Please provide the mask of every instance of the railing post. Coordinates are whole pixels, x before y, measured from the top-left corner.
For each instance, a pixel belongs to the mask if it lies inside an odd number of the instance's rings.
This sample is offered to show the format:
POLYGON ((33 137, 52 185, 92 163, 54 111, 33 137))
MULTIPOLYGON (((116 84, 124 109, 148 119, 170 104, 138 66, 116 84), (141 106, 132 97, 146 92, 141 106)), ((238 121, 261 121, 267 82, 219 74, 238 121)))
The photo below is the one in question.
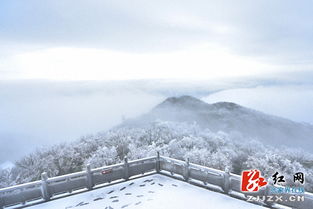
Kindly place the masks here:
MULTIPOLYGON (((67 185, 71 184, 70 183, 70 178, 67 177, 66 180, 67 185)), ((69 193, 72 193, 72 190, 68 190, 69 193)))
POLYGON ((86 169, 86 174, 87 188, 88 190, 92 190, 93 186, 94 186, 93 181, 93 176, 91 171, 91 167, 90 164, 87 164, 86 169))
POLYGON ((42 179, 41 184, 42 182, 41 188, 42 196, 45 201, 49 201, 51 196, 50 195, 48 185, 48 181, 47 183, 48 177, 46 172, 44 172, 43 174, 42 172, 41 179, 42 179))
POLYGON ((156 165, 156 172, 159 173, 160 171, 160 154, 158 150, 157 152, 156 165))
MULTIPOLYGON (((272 186, 269 182, 264 191, 264 193, 265 198, 264 202, 267 206, 272 207, 273 203, 273 202, 267 200, 267 198, 270 194, 270 186, 269 188, 270 184, 272 186)), ((270 180, 272 179, 268 178, 268 182, 272 181, 270 180)))
POLYGON ((230 179, 230 173, 228 169, 226 169, 223 175, 224 179, 223 189, 226 194, 228 194, 230 190, 230 182, 231 184, 230 179))
POLYGON ((185 168, 184 177, 185 181, 188 181, 189 180, 190 172, 189 168, 190 164, 189 159, 188 157, 186 161, 185 168))
POLYGON ((24 194, 25 188, 21 188, 20 192, 22 193, 20 194, 23 199, 22 201, 22 205, 25 205, 27 200, 23 194, 24 194))
POLYGON ((0 194, 0 209, 3 209, 4 205, 4 200, 1 193, 0 194))
POLYGON ((129 179, 129 168, 128 159, 126 156, 124 159, 124 179, 127 180, 129 179))

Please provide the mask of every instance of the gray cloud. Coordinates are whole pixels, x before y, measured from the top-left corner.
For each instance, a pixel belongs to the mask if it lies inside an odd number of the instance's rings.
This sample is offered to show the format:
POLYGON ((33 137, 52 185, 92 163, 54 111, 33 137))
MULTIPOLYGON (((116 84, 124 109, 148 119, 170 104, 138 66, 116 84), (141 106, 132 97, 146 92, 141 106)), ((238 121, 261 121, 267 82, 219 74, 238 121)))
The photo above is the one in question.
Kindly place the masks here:
POLYGON ((283 1, 248 1, 244 0, 236 1, 206 1, 202 0, 190 1, 166 1, 162 0, 154 2, 141 0, 129 1, 104 1, 96 0, 86 1, 78 0, 56 1, 48 0, 44 1, 34 0, 25 1, 13 0, 1 1, 0 14, 0 42, 29 43, 50 46, 65 46, 94 47, 147 52, 157 50, 172 50, 186 47, 190 45, 207 42, 216 43, 229 48, 238 54, 258 56, 259 58, 282 63, 311 63, 310 59, 313 47, 313 26, 311 9, 313 5, 311 1, 296 2, 291 0, 283 1))

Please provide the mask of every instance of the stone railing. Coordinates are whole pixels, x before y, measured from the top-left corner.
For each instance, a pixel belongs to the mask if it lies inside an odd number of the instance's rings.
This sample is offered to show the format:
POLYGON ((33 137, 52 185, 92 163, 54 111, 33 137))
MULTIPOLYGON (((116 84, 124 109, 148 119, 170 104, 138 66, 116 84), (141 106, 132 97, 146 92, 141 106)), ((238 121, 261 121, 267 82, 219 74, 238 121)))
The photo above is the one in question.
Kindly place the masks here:
MULTIPOLYGON (((194 164, 188 161, 183 161, 158 155, 156 156, 132 161, 128 161, 126 157, 123 163, 93 169, 88 165, 85 171, 49 178, 46 173, 42 173, 42 180, 14 186, 0 189, 0 208, 20 206, 43 202, 51 200, 57 197, 64 196, 77 192, 87 191, 99 187, 118 181, 124 181, 137 176, 154 173, 158 173, 186 181, 193 184, 224 193, 233 197, 246 200, 248 194, 242 192, 240 188, 241 184, 240 176, 227 172, 194 164)), ((309 193, 304 193, 304 201, 300 201, 294 202, 290 201, 280 202, 281 205, 293 208, 309 209, 313 208, 313 194, 309 193)), ((267 196, 269 191, 266 189, 252 195, 267 196)), ((260 204, 275 208, 275 204, 266 201, 260 204)), ((285 200, 289 198, 290 194, 282 194, 285 200)))

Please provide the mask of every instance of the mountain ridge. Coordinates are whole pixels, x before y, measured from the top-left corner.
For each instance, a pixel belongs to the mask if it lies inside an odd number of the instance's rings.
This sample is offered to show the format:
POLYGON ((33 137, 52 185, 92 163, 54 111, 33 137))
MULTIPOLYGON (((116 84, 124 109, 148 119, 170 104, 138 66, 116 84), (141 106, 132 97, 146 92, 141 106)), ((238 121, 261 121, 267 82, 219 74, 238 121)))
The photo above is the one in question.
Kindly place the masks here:
POLYGON ((313 152, 313 144, 312 140, 313 132, 313 125, 298 123, 291 120, 276 116, 266 114, 262 112, 242 106, 238 104, 230 102, 220 102, 209 104, 197 98, 185 95, 187 96, 174 97, 170 97, 154 107, 151 111, 137 118, 126 121, 120 125, 133 127, 138 126, 143 126, 156 120, 183 122, 192 123, 196 122, 200 127, 209 129, 215 132, 222 131, 229 134, 238 134, 246 138, 259 140, 265 144, 277 146, 298 147, 313 152))

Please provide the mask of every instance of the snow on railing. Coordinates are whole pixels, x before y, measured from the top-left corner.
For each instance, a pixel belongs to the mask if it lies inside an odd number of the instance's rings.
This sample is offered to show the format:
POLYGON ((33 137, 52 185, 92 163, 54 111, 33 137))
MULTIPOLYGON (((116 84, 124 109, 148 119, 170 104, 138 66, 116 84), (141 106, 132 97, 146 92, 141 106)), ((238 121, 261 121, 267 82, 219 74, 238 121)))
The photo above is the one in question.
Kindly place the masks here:
MULTIPOLYGON (((259 190, 258 192, 251 193, 241 192, 241 176, 231 173, 227 171, 223 171, 191 163, 189 163, 189 160, 183 161, 162 156, 160 159, 160 173, 177 178, 181 178, 190 183, 196 185, 220 192, 224 193, 233 197, 245 200, 247 201, 248 195, 253 196, 265 196, 267 197, 271 195, 269 192, 269 187, 263 190, 259 190)), ((280 205, 285 206, 292 208, 305 209, 313 209, 313 193, 305 193, 299 195, 304 195, 304 201, 290 201, 276 202, 280 204, 274 204, 274 202, 264 201, 259 203, 268 207, 276 208, 280 205)), ((279 194, 283 200, 291 200, 290 196, 294 194, 283 193, 285 194, 279 194)))
POLYGON ((127 180, 131 177, 149 172, 156 172, 156 161, 157 157, 151 157, 132 161, 128 161, 126 157, 123 163, 103 167, 92 169, 88 164, 85 171, 49 178, 46 173, 43 173, 41 181, 33 182, 14 186, 0 189, 0 208, 2 208, 21 204, 24 205, 42 201, 48 201, 59 195, 64 195, 85 190, 90 190, 98 186, 120 180, 127 180))
MULTIPOLYGON (((109 184, 114 181, 128 180, 132 177, 149 173, 158 173, 187 181, 192 184, 208 188, 215 191, 222 192, 234 197, 246 200, 249 194, 244 193, 240 190, 241 182, 240 176, 228 172, 202 166, 184 161, 162 156, 158 153, 156 157, 152 157, 130 161, 125 158, 123 163, 98 168, 92 169, 88 164, 86 170, 66 175, 50 178, 44 172, 42 175, 42 180, 0 189, 0 208, 30 204, 37 202, 42 202, 51 200, 61 195, 67 195, 76 192, 92 190, 94 188, 109 184)), ((306 209, 312 208, 313 202, 313 194, 309 193, 305 193, 305 201, 301 202, 282 202, 279 204, 290 207, 306 209)), ((268 189, 262 190, 252 195, 268 195, 268 189)), ((272 207, 276 207, 269 202, 265 202, 262 204, 272 207)), ((288 194, 284 194, 288 199, 288 194)))

